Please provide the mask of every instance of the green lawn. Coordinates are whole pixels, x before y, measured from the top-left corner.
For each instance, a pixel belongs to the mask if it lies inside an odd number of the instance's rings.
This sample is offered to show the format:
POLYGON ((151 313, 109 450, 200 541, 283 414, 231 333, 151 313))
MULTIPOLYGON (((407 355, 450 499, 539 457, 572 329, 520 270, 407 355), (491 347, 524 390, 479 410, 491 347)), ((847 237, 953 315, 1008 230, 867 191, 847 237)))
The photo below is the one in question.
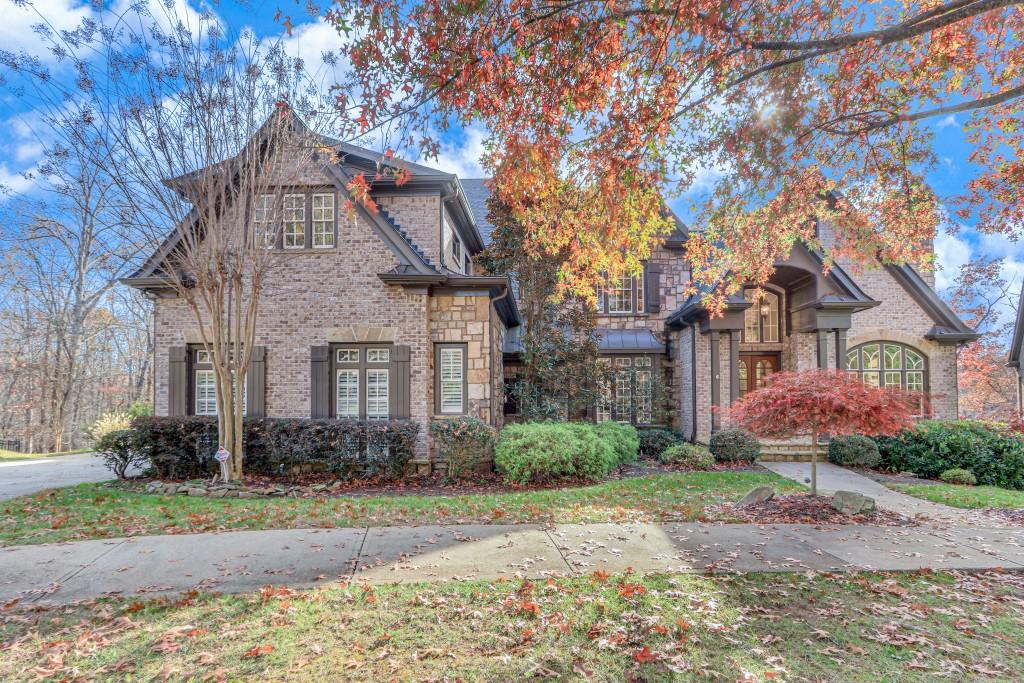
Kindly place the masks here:
POLYGON ((930 501, 960 508, 1024 508, 1024 491, 1009 490, 991 486, 966 486, 950 484, 914 485, 892 483, 888 485, 891 489, 930 501))
POLYGON ((91 449, 80 449, 68 451, 64 451, 55 453, 22 453, 0 449, 0 461, 11 460, 24 460, 57 457, 67 455, 71 455, 92 452, 91 449))
POLYGON ((752 488, 770 483, 780 491, 802 490, 801 486, 771 473, 726 471, 664 474, 611 481, 585 487, 507 493, 454 496, 404 496, 250 499, 213 499, 182 496, 159 496, 126 491, 97 484, 84 484, 0 502, 0 543, 9 545, 148 534, 189 533, 233 529, 380 526, 437 523, 590 522, 639 520, 662 521, 691 521, 700 518, 706 505, 737 500, 752 488))
POLYGON ((379 586, 338 586, 301 592, 267 586, 258 594, 227 596, 192 594, 178 600, 107 599, 63 608, 5 606, 0 613, 0 680, 378 681, 409 680, 519 681, 532 679, 615 681, 841 681, 851 683, 886 681, 1013 681, 1024 668, 1023 576, 1012 573, 936 573, 827 575, 753 574, 743 576, 655 575, 646 577, 597 575, 540 582, 460 582, 379 586))

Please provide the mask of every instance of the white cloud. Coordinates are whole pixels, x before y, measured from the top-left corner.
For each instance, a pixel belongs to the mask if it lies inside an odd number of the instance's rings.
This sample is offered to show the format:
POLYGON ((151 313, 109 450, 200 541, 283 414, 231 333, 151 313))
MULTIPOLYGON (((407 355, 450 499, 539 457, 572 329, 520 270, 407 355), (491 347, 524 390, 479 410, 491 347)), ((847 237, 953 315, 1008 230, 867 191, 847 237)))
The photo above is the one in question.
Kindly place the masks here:
POLYGON ((477 178, 486 176, 481 164, 481 157, 486 153, 484 142, 487 136, 486 130, 479 126, 474 126, 464 131, 462 143, 448 143, 442 144, 437 160, 428 160, 426 164, 448 173, 453 173, 462 178, 477 178))
POLYGON ((320 86, 329 86, 340 82, 348 69, 348 61, 338 52, 341 41, 336 29, 324 20, 296 25, 290 36, 285 35, 280 38, 281 44, 286 54, 301 59, 308 73, 320 86), (336 63, 332 64, 325 62, 326 55, 336 63))
POLYGON ((89 3, 75 0, 36 0, 20 6, 9 0, 1 0, 3 4, 3 21, 0 21, 0 44, 5 49, 13 51, 25 50, 47 64, 57 61, 50 51, 40 50, 44 43, 32 28, 38 24, 43 24, 55 31, 73 30, 87 17, 93 14, 89 3))
POLYGON ((966 241, 941 229, 935 240, 936 264, 936 290, 943 291, 952 286, 962 266, 970 260, 971 254, 971 247, 966 241))
POLYGON ((0 199, 6 194, 10 193, 17 194, 23 193, 31 189, 34 185, 34 181, 25 177, 22 173, 30 173, 33 169, 23 172, 12 172, 6 164, 0 163, 0 199))
POLYGON ((940 119, 934 124, 937 129, 941 129, 949 127, 959 127, 959 124, 956 119, 956 115, 950 114, 940 119))

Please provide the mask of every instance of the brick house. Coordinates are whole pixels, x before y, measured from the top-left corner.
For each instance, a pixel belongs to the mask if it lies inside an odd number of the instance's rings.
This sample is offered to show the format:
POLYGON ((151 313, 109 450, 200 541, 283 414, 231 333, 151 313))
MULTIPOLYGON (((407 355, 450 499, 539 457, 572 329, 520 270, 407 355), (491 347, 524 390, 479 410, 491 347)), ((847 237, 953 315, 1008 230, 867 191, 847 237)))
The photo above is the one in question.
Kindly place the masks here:
MULTIPOLYGON (((354 212, 340 211, 351 176, 362 171, 372 178, 380 155, 336 142, 338 159, 310 159, 299 175, 259 201, 289 207, 289 246, 277 239, 276 263, 266 286, 247 383, 246 409, 249 416, 329 418, 410 418, 422 424, 415 463, 428 470, 436 460, 427 435, 430 420, 470 414, 499 427, 516 407, 505 401, 505 382, 514 381, 520 319, 509 277, 478 274, 474 260, 490 239, 484 179, 464 179, 421 165, 407 164, 412 178, 400 186, 388 177, 371 184, 379 212, 356 205, 354 212)), ((691 440, 705 442, 722 426, 718 411, 777 371, 834 366, 861 373, 867 382, 930 391, 934 415, 953 418, 957 415, 956 346, 977 336, 937 297, 931 280, 910 266, 881 266, 852 278, 840 263, 824 276, 820 256, 799 245, 778 265, 761 301, 753 301, 753 289, 731 299, 723 316, 710 317, 698 298, 681 296, 690 274, 683 252, 688 230, 679 222, 676 231, 654 250, 641 275, 623 278, 601 295, 598 322, 601 352, 616 374, 604 400, 589 413, 594 419, 671 424, 691 440), (654 410, 656 386, 663 390, 667 415, 654 410)), ((154 300, 156 339, 155 382, 157 415, 213 414, 212 377, 191 312, 159 276, 166 245, 124 282, 147 292, 154 300)), ((821 239, 830 241, 830 226, 820 224, 821 239)))

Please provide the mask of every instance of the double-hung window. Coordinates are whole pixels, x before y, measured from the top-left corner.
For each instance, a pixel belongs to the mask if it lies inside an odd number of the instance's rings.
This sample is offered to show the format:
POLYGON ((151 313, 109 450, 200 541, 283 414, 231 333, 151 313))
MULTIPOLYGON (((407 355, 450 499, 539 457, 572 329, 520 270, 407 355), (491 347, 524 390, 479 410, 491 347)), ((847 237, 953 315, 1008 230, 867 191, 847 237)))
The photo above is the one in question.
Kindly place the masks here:
POLYGON ((305 247, 305 194, 285 194, 283 198, 283 208, 282 212, 283 224, 283 248, 288 249, 300 249, 305 247))
POLYGON ((334 248, 335 222, 334 193, 318 193, 312 195, 312 247, 319 249, 334 248))
MULTIPOLYGON (((212 352, 201 348, 192 348, 190 361, 192 368, 190 406, 193 415, 200 416, 214 416, 218 415, 216 396, 216 385, 215 372, 212 361, 212 352)), ((246 378, 243 385, 242 398, 242 411, 244 415, 247 410, 247 384, 248 378, 246 378)), ((235 391, 236 381, 232 382, 232 391, 235 391)))
POLYGON ((644 313, 645 309, 644 277, 627 275, 615 279, 599 293, 599 310, 604 313, 615 314, 644 313))
POLYGON ((272 194, 261 194, 256 197, 253 206, 253 235, 256 244, 271 248, 275 247, 276 239, 276 232, 274 222, 275 203, 276 197, 272 194))
POLYGON ((467 413, 468 394, 467 387, 467 346, 463 344, 438 344, 436 348, 435 361, 435 408, 437 413, 451 415, 467 413))
POLYGON ((387 420, 390 414, 390 374, 391 346, 341 346, 334 348, 333 360, 334 370, 334 414, 338 419, 370 420, 387 420))

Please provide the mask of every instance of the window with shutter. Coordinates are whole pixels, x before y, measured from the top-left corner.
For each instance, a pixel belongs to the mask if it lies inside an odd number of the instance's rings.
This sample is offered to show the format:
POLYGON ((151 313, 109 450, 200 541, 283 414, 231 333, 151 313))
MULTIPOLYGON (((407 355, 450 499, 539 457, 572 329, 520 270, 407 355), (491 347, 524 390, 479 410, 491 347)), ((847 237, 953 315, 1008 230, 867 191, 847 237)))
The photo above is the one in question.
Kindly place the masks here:
POLYGON ((446 344, 437 346, 436 365, 436 376, 437 412, 444 414, 464 414, 466 410, 466 397, 467 393, 466 374, 466 346, 459 344, 446 344))
POLYGON ((340 419, 388 420, 391 416, 392 380, 391 371, 392 345, 347 345, 334 347, 332 357, 334 366, 333 415, 340 419))

